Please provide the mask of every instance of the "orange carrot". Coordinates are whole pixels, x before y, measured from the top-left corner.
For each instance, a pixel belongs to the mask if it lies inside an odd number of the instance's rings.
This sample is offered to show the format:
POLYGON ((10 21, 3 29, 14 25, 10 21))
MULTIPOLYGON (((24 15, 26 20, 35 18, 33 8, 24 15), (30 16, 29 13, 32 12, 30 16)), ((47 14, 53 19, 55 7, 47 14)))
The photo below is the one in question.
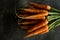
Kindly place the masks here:
POLYGON ((30 9, 36 9, 32 6, 29 6, 30 9))
POLYGON ((44 31, 40 34, 44 34, 48 32, 50 30, 48 30, 48 29, 44 31))
POLYGON ((25 29, 27 30, 32 27, 30 26, 21 26, 21 29, 25 29))
POLYGON ((45 17, 41 16, 31 16, 27 17, 21 17, 19 18, 26 19, 37 19, 35 20, 41 19, 45 19, 45 17))
POLYGON ((50 10, 51 8, 49 5, 39 4, 31 2, 29 2, 27 3, 37 8, 42 8, 43 9, 50 10))
POLYGON ((26 19, 45 19, 45 15, 46 16, 49 14, 47 13, 41 13, 39 14, 33 15, 25 17, 21 17, 19 18, 26 19))
POLYGON ((20 23, 20 24, 26 25, 30 24, 34 24, 40 21, 25 21, 20 23))
POLYGON ((25 17, 29 15, 23 15, 16 13, 16 15, 18 18, 22 18, 22 16, 25 17))
POLYGON ((22 21, 29 21, 27 22, 32 21, 39 21, 43 19, 37 20, 39 19, 22 19, 22 21))
POLYGON ((43 20, 39 23, 34 26, 29 30, 28 29, 28 33, 33 31, 49 23, 48 22, 45 18, 45 20, 43 20))
POLYGON ((25 19, 37 19, 35 20, 41 19, 45 19, 45 17, 44 16, 38 17, 40 16, 35 16, 37 17, 27 18, 25 19))
POLYGON ((35 9, 25 8, 21 8, 21 10, 31 13, 44 13, 45 11, 45 13, 49 11, 43 10, 35 9))
POLYGON ((39 17, 43 16, 47 16, 48 14, 48 12, 44 13, 42 13, 34 15, 29 16, 26 18, 30 18, 28 17, 32 18, 38 16, 39 17))
POLYGON ((47 25, 43 27, 38 29, 39 30, 36 30, 33 32, 27 34, 24 38, 26 38, 36 35, 40 34, 44 31, 48 29, 48 26, 47 25))

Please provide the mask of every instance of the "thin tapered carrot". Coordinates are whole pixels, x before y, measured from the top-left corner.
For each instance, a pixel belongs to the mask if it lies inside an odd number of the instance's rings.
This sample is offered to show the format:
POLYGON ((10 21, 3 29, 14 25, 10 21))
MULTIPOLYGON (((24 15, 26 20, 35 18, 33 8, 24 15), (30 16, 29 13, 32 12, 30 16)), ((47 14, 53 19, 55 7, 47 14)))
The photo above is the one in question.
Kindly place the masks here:
POLYGON ((42 13, 34 15, 29 16, 26 18, 33 18, 39 16, 37 17, 46 16, 48 15, 48 12, 44 13, 42 13))
POLYGON ((49 11, 43 10, 35 9, 25 8, 21 8, 21 10, 31 13, 42 13, 40 12, 44 13, 45 11, 45 13, 49 11))
MULTIPOLYGON (((39 10, 43 13, 40 13, 35 15, 31 15, 29 16, 25 14, 26 15, 18 15, 18 13, 15 14, 19 17, 18 18, 26 19, 31 18, 33 19, 34 18, 38 18, 42 16, 46 16, 48 15, 48 12, 46 10, 44 13, 44 10, 39 10), (26 16, 27 16, 27 17, 26 18, 26 16)), ((33 12, 33 11, 32 10, 32 12, 33 12)), ((44 18, 45 17, 43 17, 43 18, 44 18)))
POLYGON ((32 17, 28 18, 25 19, 36 19, 38 20, 39 19, 45 19, 45 17, 43 16, 40 17, 38 16, 34 17, 30 18, 32 17))
POLYGON ((50 10, 51 8, 49 5, 39 4, 33 2, 29 2, 27 3, 37 8, 42 8, 43 9, 50 10))
POLYGON ((26 38, 36 35, 40 34, 44 31, 48 29, 48 28, 47 24, 46 26, 42 26, 44 27, 38 29, 33 32, 28 33, 24 38, 26 38))
POLYGON ((35 20, 41 19, 45 19, 45 16, 31 16, 29 17, 21 17, 19 18, 26 19, 37 19, 35 20))
POLYGON ((39 28, 49 23, 48 22, 45 18, 45 20, 43 20, 39 23, 34 26, 29 30, 28 29, 28 33, 38 29, 39 28))
POLYGON ((46 16, 49 14, 47 13, 41 13, 39 14, 33 15, 25 17, 21 17, 19 18, 26 19, 45 19, 45 15, 46 16))
POLYGON ((19 23, 25 25, 32 24, 39 22, 40 21, 26 21, 19 23))
POLYGON ((36 9, 32 6, 29 6, 30 9, 36 9))
MULTIPOLYGON (((41 18, 40 20, 34 19, 22 19, 22 21, 38 21, 42 20, 41 18)), ((19 20, 20 20, 20 19, 19 18, 19 20)))
POLYGON ((16 15, 18 18, 22 18, 22 16, 25 17, 29 15, 23 15, 16 13, 16 15))
POLYGON ((25 29, 27 30, 32 27, 30 26, 21 26, 21 29, 25 29))
POLYGON ((25 17, 29 15, 27 15, 20 15, 20 17, 25 17))
POLYGON ((20 18, 20 14, 19 16, 17 12, 16 15, 19 19, 20 18))

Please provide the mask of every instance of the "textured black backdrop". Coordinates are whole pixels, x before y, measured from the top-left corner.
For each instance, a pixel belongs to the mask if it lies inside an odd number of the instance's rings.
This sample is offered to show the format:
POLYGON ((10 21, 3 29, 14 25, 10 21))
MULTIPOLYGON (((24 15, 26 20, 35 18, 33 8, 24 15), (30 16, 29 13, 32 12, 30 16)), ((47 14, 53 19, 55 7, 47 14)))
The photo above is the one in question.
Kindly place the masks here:
POLYGON ((17 22, 17 17, 15 16, 16 8, 23 7, 28 5, 27 2, 32 1, 38 3, 47 4, 51 5, 51 6, 56 8, 59 9, 60 9, 60 0, 1 0, 0 3, 0 40, 60 40, 60 26, 57 27, 54 31, 55 32, 50 32, 44 35, 39 35, 35 36, 25 39, 23 39, 24 34, 25 32, 24 31, 19 29, 17 22))

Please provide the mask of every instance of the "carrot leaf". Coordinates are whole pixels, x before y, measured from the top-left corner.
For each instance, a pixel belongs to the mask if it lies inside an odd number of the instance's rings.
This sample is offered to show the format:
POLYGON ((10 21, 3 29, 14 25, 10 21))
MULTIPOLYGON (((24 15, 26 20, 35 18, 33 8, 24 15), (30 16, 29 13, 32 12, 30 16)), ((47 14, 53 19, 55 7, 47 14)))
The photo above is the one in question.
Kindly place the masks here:
POLYGON ((53 23, 49 25, 49 30, 51 30, 56 27, 56 25, 60 24, 60 19, 57 19, 57 20, 53 22, 53 23))

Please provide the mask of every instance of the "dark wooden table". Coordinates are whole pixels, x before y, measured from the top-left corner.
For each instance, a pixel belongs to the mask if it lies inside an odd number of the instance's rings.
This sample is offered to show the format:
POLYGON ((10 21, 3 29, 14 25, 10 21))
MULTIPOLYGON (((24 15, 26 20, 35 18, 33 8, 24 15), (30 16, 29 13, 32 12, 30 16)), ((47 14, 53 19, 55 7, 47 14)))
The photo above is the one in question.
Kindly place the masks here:
POLYGON ((39 35, 35 36, 25 39, 23 39, 24 34, 25 32, 24 31, 19 29, 17 22, 17 18, 15 14, 16 10, 16 8, 23 7, 27 6, 28 5, 27 2, 32 1, 38 3, 47 4, 51 5, 51 6, 56 8, 59 9, 60 9, 60 0, 1 0, 0 3, 0 40, 60 40, 60 26, 56 27, 54 31, 52 32, 50 32, 44 35, 39 35))

